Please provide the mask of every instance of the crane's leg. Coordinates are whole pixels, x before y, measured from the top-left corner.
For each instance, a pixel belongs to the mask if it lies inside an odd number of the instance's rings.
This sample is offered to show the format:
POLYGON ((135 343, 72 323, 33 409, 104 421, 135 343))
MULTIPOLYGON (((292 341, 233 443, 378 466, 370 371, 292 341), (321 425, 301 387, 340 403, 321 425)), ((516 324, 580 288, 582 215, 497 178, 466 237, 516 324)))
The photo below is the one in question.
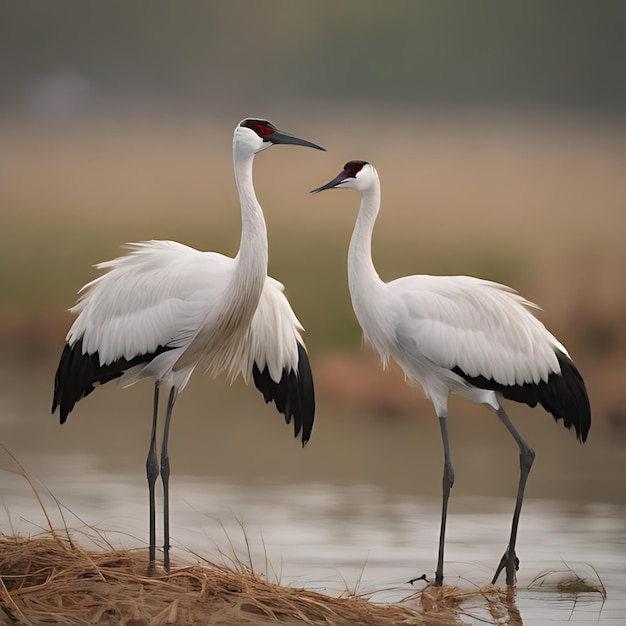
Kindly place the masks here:
POLYGON ((159 474, 159 469, 156 452, 156 436, 158 409, 159 389, 159 381, 155 382, 153 413, 153 418, 150 445, 146 465, 149 494, 149 561, 151 565, 155 562, 156 529, 155 520, 156 511, 155 504, 155 486, 157 478, 159 474))
POLYGON ((169 573, 170 569, 169 546, 169 483, 170 469, 168 451, 168 442, 169 430, 172 412, 176 397, 176 388, 172 386, 170 392, 167 405, 162 445, 161 458, 161 476, 163 485, 164 517, 164 524, 163 528, 164 536, 164 569, 169 573))
POLYGON ((514 585, 516 581, 516 572, 519 567, 519 560, 515 553, 515 549, 518 526, 524 494, 527 479, 535 457, 535 452, 523 439, 517 431, 511 422, 503 409, 500 407, 496 410, 496 414, 509 431, 517 443, 520 451, 520 476, 516 503, 512 523, 511 533, 508 546, 499 564, 491 583, 495 584, 498 577, 503 569, 506 569, 506 585, 514 585))
POLYGON ((447 414, 438 415, 439 419, 444 451, 444 465, 442 485, 443 487, 442 510, 438 557, 434 586, 441 586, 443 582, 443 568, 445 537, 448 502, 450 491, 454 482, 454 470, 452 464, 448 438, 447 421, 447 414))

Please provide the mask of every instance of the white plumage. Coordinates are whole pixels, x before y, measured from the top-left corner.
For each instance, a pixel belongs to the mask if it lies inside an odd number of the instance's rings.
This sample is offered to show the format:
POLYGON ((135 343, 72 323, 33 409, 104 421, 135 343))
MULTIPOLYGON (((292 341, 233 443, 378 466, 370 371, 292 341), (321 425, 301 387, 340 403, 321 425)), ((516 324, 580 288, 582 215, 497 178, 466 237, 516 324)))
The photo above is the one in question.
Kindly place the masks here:
POLYGON ((155 379, 155 395, 152 432, 147 467, 150 496, 150 562, 155 560, 154 486, 157 476, 161 473, 164 489, 164 565, 169 570, 169 515, 168 492, 169 464, 167 442, 172 409, 177 396, 184 388, 196 366, 213 377, 224 373, 231 380, 241 374, 247 383, 251 376, 267 402, 273 401, 288 423, 293 419, 295 435, 301 434, 303 446, 310 437, 315 411, 314 389, 308 358, 300 334, 303 329, 284 294, 282 284, 267 276, 268 250, 265 220, 253 188, 252 167, 255 154, 274 144, 290 144, 322 149, 315 144, 281 131, 265 120, 245 119, 236 127, 233 140, 233 159, 236 183, 241 205, 242 229, 240 248, 235 259, 212 252, 202 252, 173 241, 151 241, 129 245, 130 253, 96 266, 106 272, 82 288, 79 301, 71 310, 78 315, 69 332, 56 375, 52 412, 58 407, 62 424, 78 400, 92 392, 96 386, 117 378, 125 386, 145 377, 155 379), (162 448, 160 472, 156 457, 156 421, 160 385, 169 389, 162 448))
MULTIPOLYGON (((497 283, 466 276, 438 276, 418 275, 398 279, 382 285, 385 292, 384 298, 400 312, 395 327, 387 338, 395 354, 406 354, 405 372, 420 383, 422 374, 418 362, 422 362, 429 371, 434 365, 448 371, 457 366, 472 378, 481 375, 504 385, 517 385, 547 381, 550 374, 561 373, 555 349, 567 354, 565 349, 527 308, 537 306, 524 299, 511 289, 497 283)), ((357 313, 367 335, 370 322, 366 312, 361 309, 357 313)), ((458 376, 456 380, 464 388, 468 384, 458 376)))
POLYGON ((147 377, 155 378, 181 392, 194 368, 199 365, 212 377, 225 373, 231 380, 241 375, 248 384, 254 362, 262 370, 267 363, 272 379, 279 383, 283 370, 298 369, 298 344, 303 342, 300 333, 303 329, 284 294, 284 285, 266 275, 259 298, 242 299, 237 312, 227 294, 237 263, 235 259, 213 252, 203 252, 173 241, 149 241, 127 245, 130 254, 99 264, 95 268, 108 271, 83 287, 79 301, 70 311, 79 315, 65 338, 70 346, 82 338, 84 354, 98 353, 100 365, 108 365, 122 358, 130 360, 136 356, 154 352, 160 345, 171 348, 150 361, 124 371, 118 382, 125 386, 147 377), (212 329, 210 340, 201 338, 208 328, 212 329), (249 323, 233 321, 235 315, 249 323))
POLYGON ((419 383, 431 399, 440 421, 444 451, 444 464, 442 521, 435 584, 441 586, 443 579, 443 556, 448 497, 454 478, 447 432, 448 395, 452 392, 492 407, 519 445, 521 473, 509 545, 496 571, 493 583, 505 567, 507 584, 514 584, 518 562, 515 552, 516 534, 526 480, 534 458, 534 452, 517 432, 501 405, 502 397, 535 406, 538 402, 557 419, 562 419, 567 428, 574 426, 578 438, 584 443, 590 426, 590 407, 584 383, 565 348, 530 311, 537 307, 507 286, 467 276, 440 276, 418 275, 404 277, 385 283, 378 276, 371 257, 371 242, 374 225, 380 206, 380 182, 375 168, 364 161, 350 161, 336 178, 314 192, 332 188, 353 188, 360 192, 361 202, 348 253, 348 281, 354 310, 365 336, 379 354, 385 366, 391 357, 400 365, 409 380, 419 383))

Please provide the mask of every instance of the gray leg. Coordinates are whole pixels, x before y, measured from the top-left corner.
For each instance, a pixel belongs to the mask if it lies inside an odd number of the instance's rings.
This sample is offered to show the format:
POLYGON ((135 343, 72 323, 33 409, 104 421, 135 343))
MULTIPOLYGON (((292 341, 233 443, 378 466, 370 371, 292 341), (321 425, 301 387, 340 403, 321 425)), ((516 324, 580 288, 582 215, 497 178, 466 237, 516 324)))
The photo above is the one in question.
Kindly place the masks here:
POLYGON ((520 476, 516 503, 512 523, 511 533, 509 543, 492 580, 492 584, 495 584, 498 577, 502 570, 506 568, 506 585, 514 585, 516 581, 516 572, 519 567, 519 560, 515 553, 515 549, 518 526, 524 494, 527 479, 535 457, 535 452, 521 437, 509 419, 504 410, 500 407, 496 412, 499 418, 509 431, 517 443, 520 451, 520 476))
POLYGON ((155 485, 159 472, 159 468, 156 453, 156 434, 158 410, 159 388, 159 381, 155 382, 152 428, 149 451, 146 463, 147 476, 149 493, 149 560, 152 565, 155 561, 156 528, 155 523, 155 485))
POLYGON ((448 438, 447 423, 447 415, 440 415, 439 419, 444 451, 444 467, 442 484, 443 488, 442 509, 440 535, 437 567, 435 577, 434 586, 441 586, 443 582, 443 568, 445 537, 448 502, 450 491, 454 482, 454 470, 452 465, 448 438))
POLYGON ((177 396, 175 387, 172 385, 168 400, 164 428, 161 457, 161 475, 163 486, 164 514, 164 524, 163 528, 164 536, 164 569, 169 573, 170 569, 169 546, 169 483, 170 469, 168 451, 168 440, 171 417, 174 404, 177 396))

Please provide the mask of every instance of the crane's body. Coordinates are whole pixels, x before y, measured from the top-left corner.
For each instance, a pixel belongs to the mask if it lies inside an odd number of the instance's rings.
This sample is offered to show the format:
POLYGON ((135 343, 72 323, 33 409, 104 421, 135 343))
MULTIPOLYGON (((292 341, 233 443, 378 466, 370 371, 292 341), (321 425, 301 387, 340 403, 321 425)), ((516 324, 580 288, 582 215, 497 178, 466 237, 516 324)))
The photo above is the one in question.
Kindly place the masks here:
MULTIPOLYGON (((144 378, 152 378, 164 385, 182 391, 196 366, 213 377, 225 374, 232 380, 240 374, 247 384, 255 364, 261 371, 267 366, 275 381, 279 382, 283 369, 297 371, 302 328, 283 292, 283 284, 264 274, 262 265, 255 269, 262 277, 241 288, 236 279, 238 265, 235 259, 211 252, 202 252, 174 241, 150 241, 127 246, 131 253, 96 266, 108 271, 84 287, 80 301, 70 311, 79 315, 68 333, 66 351, 81 343, 81 355, 96 356, 105 376, 116 374, 124 387, 144 378), (143 361, 123 370, 135 358, 143 361)), ((92 368, 89 377, 99 376, 92 368)))
POLYGON ((277 142, 323 149, 316 145, 283 132, 264 120, 246 119, 237 126, 233 140, 233 155, 235 178, 241 204, 242 230, 239 252, 234 259, 214 252, 202 252, 173 241, 151 241, 129 245, 129 254, 98 265, 105 273, 83 287, 79 301, 70 311, 79 314, 68 333, 56 375, 52 412, 59 408, 61 424, 65 422, 76 402, 93 391, 96 385, 116 379, 125 386, 144 378, 155 379, 153 424, 147 467, 150 496, 150 562, 155 561, 154 484, 160 472, 164 483, 164 565, 169 570, 169 518, 167 488, 169 476, 167 441, 174 402, 197 366, 213 377, 224 374, 233 379, 241 374, 246 382, 252 377, 267 402, 273 401, 288 423, 293 419, 296 437, 301 433, 303 446, 310 438, 315 408, 313 383, 307 355, 300 333, 303 329, 283 292, 283 285, 267 275, 268 255, 267 233, 263 213, 254 192, 252 170, 254 155, 277 142), (156 427, 160 386, 169 389, 160 470, 156 457, 156 427))
POLYGON ((537 307, 507 286, 468 276, 439 276, 419 275, 407 276, 385 283, 379 277, 372 261, 371 244, 374 225, 380 206, 380 182, 374 167, 362 161, 350 161, 334 180, 315 191, 336 187, 357 189, 361 195, 361 204, 348 251, 348 282, 354 310, 365 336, 379 354, 385 365, 391 357, 400 365, 408 379, 420 384, 432 401, 440 421, 444 450, 443 504, 438 563, 434 584, 441 585, 443 580, 443 554, 448 498, 454 479, 447 432, 448 396, 452 392, 492 408, 515 439, 520 449, 521 474, 510 542, 492 582, 505 567, 508 584, 514 584, 517 565, 515 546, 518 521, 527 477, 534 458, 534 452, 516 431, 501 405, 501 396, 533 406, 539 403, 567 428, 574 427, 579 440, 584 443, 590 426, 590 407, 584 383, 565 348, 530 311, 537 307))

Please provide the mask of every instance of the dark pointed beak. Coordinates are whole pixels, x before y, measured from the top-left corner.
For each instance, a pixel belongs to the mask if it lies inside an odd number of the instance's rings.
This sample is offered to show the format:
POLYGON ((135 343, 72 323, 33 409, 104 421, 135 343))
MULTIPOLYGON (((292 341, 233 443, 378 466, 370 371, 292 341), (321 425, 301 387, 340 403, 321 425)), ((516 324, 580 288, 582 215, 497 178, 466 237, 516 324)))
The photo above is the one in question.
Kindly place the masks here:
POLYGON ((318 188, 311 191, 310 193, 317 193, 321 191, 329 189, 337 186, 343 182, 350 177, 350 173, 345 170, 344 169, 341 173, 328 183, 318 188))
POLYGON ((296 145, 313 148, 318 150, 325 151, 323 147, 285 132, 277 130, 265 139, 273 144, 283 144, 296 145))

